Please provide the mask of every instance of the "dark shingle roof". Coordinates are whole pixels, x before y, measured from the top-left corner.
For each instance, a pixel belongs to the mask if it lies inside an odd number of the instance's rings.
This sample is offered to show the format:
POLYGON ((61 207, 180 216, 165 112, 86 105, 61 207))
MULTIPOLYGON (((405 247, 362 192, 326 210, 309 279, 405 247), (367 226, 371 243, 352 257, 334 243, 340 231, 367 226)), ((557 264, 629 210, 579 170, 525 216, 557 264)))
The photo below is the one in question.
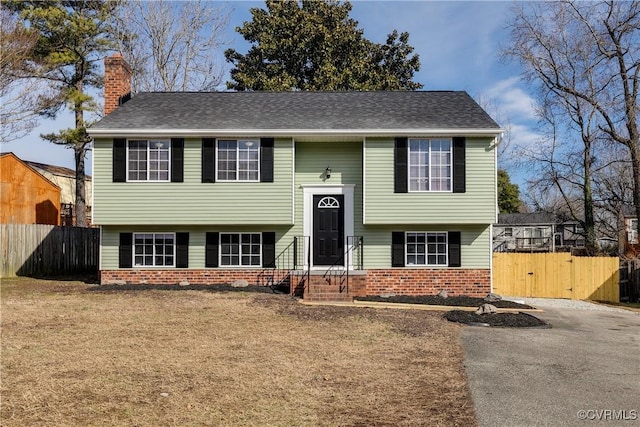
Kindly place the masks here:
MULTIPOLYGON (((24 161, 25 163, 34 168, 48 172, 54 175, 56 175, 75 178, 76 174, 75 170, 69 168, 30 161, 24 161)), ((91 175, 86 175, 86 180, 91 180, 91 175)))
POLYGON ((499 126, 466 92, 426 91, 380 91, 375 92, 159 92, 138 94, 92 127, 89 131, 97 130, 144 129, 206 129, 323 130, 340 129, 359 130, 382 129, 466 129, 499 130, 499 126))
POLYGON ((556 215, 551 213, 539 212, 533 213, 521 213, 499 214, 498 217, 498 224, 503 225, 541 225, 554 224, 558 222, 556 215))

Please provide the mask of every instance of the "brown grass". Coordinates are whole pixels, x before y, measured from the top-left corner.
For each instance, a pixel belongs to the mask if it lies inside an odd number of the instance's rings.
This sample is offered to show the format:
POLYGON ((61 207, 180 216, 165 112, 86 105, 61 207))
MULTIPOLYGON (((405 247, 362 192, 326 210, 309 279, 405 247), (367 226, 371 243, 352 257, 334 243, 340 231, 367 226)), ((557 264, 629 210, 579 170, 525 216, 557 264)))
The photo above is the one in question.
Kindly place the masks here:
POLYGON ((1 283, 2 313, 2 372, 0 422, 4 426, 71 426, 80 425, 175 426, 196 425, 317 426, 476 425, 463 367, 458 326, 443 320, 440 313, 403 310, 303 306, 283 295, 190 291, 96 291, 84 283, 5 278, 1 283))

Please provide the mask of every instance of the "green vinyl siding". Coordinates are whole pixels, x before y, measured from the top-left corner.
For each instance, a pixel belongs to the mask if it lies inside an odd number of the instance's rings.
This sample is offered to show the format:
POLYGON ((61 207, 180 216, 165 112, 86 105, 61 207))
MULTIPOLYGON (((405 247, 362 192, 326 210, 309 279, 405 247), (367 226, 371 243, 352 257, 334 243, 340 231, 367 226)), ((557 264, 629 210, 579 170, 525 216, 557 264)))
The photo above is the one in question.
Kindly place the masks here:
MULTIPOLYGON (((391 246, 392 232, 396 231, 409 232, 438 232, 457 231, 461 232, 461 268, 490 268, 491 260, 491 238, 490 225, 448 225, 412 225, 390 226, 365 226, 363 235, 364 247, 364 269, 370 269, 391 268, 391 246)), ((429 267, 431 268, 447 268, 443 267, 429 267)))
MULTIPOLYGON (((490 232, 490 226, 450 225, 426 226, 368 226, 355 233, 363 236, 364 244, 364 269, 371 269, 391 268, 391 236, 393 231, 409 231, 426 232, 449 231, 461 231, 461 250, 462 268, 490 268, 491 259, 490 232)), ((293 240, 293 236, 302 234, 301 228, 297 234, 292 227, 279 227, 267 229, 256 226, 233 227, 233 226, 216 227, 154 226, 103 226, 101 240, 101 270, 118 269, 119 243, 119 233, 134 233, 138 232, 149 233, 189 232, 189 269, 203 269, 205 264, 205 244, 206 232, 261 232, 272 231, 276 232, 276 255, 286 248, 293 240)))
POLYGON ((492 138, 466 138, 466 193, 438 192, 422 192, 394 193, 394 139, 367 139, 365 145, 364 213, 366 225, 383 224, 440 224, 444 223, 467 224, 490 224, 496 221, 495 147, 492 138))
POLYGON ((294 225, 285 237, 292 241, 294 236, 303 236, 303 220, 304 210, 303 189, 305 185, 322 185, 331 186, 349 184, 355 185, 354 192, 354 234, 362 235, 362 142, 296 142, 295 147, 295 218, 294 225), (327 167, 331 168, 331 177, 325 180, 323 174, 327 167))
POLYGON ((93 223, 101 225, 136 224, 164 224, 187 225, 210 224, 292 224, 292 192, 293 144, 290 139, 276 139, 274 146, 274 183, 248 182, 227 182, 201 183, 201 138, 189 138, 184 141, 184 182, 112 182, 112 139, 97 139, 94 144, 94 186, 93 223))
POLYGON ((230 226, 205 227, 201 226, 188 227, 184 226, 170 226, 130 225, 126 226, 101 226, 101 254, 100 261, 102 270, 118 269, 119 245, 119 239, 120 233, 164 233, 189 232, 189 269, 205 269, 205 245, 207 232, 251 233, 276 232, 276 255, 282 251, 288 243, 281 238, 287 231, 289 227, 242 226, 244 227, 230 226))

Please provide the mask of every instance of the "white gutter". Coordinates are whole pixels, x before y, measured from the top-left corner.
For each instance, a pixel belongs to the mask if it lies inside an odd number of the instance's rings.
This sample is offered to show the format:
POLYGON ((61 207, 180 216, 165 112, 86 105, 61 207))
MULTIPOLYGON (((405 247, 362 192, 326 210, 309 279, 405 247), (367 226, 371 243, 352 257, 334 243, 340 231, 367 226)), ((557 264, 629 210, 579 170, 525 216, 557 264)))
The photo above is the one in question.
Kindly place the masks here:
POLYGON ((242 135, 244 137, 251 137, 255 136, 268 137, 307 136, 346 136, 363 137, 410 136, 496 136, 502 133, 504 129, 462 129, 458 128, 424 129, 368 129, 364 130, 344 129, 155 129, 149 128, 113 129, 96 127, 87 129, 88 134, 92 137, 169 137, 173 136, 198 137, 222 137, 242 135))

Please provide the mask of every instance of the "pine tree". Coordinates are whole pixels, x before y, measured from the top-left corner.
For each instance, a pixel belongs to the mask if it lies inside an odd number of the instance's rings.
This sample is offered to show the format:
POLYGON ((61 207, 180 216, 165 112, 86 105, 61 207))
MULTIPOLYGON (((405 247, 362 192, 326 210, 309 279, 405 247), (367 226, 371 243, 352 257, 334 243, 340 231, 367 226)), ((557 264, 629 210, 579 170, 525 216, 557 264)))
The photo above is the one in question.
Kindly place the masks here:
POLYGON ((85 156, 90 148, 91 140, 86 132, 85 112, 98 112, 100 108, 88 91, 92 88, 102 88, 103 81, 99 64, 107 51, 113 46, 111 17, 117 2, 93 0, 89 1, 18 1, 8 4, 9 8, 17 12, 29 28, 37 32, 38 37, 29 66, 29 73, 34 77, 49 81, 49 89, 40 98, 39 113, 52 118, 57 116, 65 106, 74 113, 75 127, 41 136, 53 143, 67 146, 74 151, 76 174, 75 206, 76 225, 86 226, 85 156))

